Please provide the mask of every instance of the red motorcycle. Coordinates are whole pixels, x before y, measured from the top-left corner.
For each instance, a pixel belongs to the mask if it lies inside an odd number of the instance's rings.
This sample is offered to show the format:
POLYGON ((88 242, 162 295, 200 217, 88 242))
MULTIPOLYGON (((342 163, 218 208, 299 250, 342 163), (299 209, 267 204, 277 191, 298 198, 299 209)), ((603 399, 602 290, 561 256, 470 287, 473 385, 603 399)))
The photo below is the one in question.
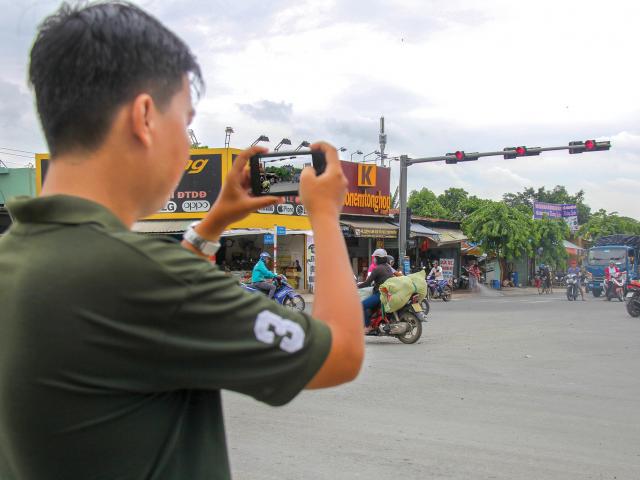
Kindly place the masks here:
POLYGON ((635 317, 640 316, 640 280, 632 280, 627 287, 627 293, 626 298, 627 302, 626 307, 628 312, 630 316, 635 317))
POLYGON ((422 333, 422 327, 421 316, 423 311, 417 294, 414 294, 406 305, 397 312, 387 313, 383 316, 381 307, 372 313, 370 326, 372 327, 367 336, 391 336, 395 337, 403 343, 408 344, 412 344, 418 341, 422 333))

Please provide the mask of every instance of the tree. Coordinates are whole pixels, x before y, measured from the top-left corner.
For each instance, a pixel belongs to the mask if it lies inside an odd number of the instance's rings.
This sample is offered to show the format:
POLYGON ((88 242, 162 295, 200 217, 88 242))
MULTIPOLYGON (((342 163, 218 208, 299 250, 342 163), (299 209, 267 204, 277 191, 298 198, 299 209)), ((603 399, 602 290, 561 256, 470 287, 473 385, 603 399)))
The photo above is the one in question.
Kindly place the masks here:
POLYGON ((592 214, 588 222, 581 226, 578 233, 586 239, 592 241, 601 236, 616 234, 621 234, 640 235, 640 222, 630 217, 618 216, 616 212, 607 213, 605 209, 601 209, 592 214))
POLYGON ((532 253, 531 233, 532 229, 532 219, 517 209, 511 208, 502 202, 489 201, 469 216, 462 222, 462 229, 471 241, 479 243, 484 251, 495 255, 500 263, 503 279, 506 275, 506 261, 517 259, 523 255, 532 253))
POLYGON ((432 191, 425 187, 420 190, 413 190, 409 196, 407 204, 411 209, 413 215, 438 218, 448 218, 448 211, 439 203, 437 197, 432 191))
POLYGON ((542 219, 533 220, 533 231, 532 245, 537 254, 538 262, 546 264, 564 270, 566 267, 566 261, 568 257, 563 241, 570 237, 570 231, 568 226, 564 220, 550 218, 545 215, 542 219))
POLYGON ((466 215, 462 207, 468 199, 468 192, 461 188, 450 187, 442 194, 437 197, 438 202, 448 213, 447 218, 462 220, 466 215))

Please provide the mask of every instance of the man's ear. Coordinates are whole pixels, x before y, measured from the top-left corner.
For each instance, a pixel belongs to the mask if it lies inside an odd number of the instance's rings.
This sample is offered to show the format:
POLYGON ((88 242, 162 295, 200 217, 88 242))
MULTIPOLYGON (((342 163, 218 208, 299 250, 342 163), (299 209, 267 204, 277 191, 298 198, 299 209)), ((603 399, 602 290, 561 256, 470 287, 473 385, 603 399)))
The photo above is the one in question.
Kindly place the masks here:
POLYGON ((153 136, 152 134, 155 127, 155 121, 156 109, 152 97, 147 93, 136 96, 132 104, 131 115, 132 132, 135 138, 141 142, 146 147, 151 147, 153 136))

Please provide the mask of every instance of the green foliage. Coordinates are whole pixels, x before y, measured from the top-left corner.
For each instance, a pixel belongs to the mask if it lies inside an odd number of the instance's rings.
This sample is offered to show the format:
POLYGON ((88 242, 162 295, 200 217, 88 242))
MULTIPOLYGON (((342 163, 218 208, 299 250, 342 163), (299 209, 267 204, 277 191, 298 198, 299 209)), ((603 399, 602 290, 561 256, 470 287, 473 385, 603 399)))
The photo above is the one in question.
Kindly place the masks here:
POLYGON ((564 270, 566 267, 566 262, 568 255, 564 246, 563 241, 569 238, 570 234, 569 228, 564 220, 550 218, 545 215, 542 219, 533 220, 532 239, 532 245, 537 254, 538 262, 546 264, 564 270))
POLYGON ((437 197, 438 202, 448 213, 447 218, 458 220, 462 220, 466 215, 462 207, 468 199, 468 192, 461 188, 455 188, 453 187, 448 189, 442 194, 437 197))
POLYGON ((616 212, 607 213, 605 209, 601 209, 592 214, 588 222, 581 226, 578 233, 586 239, 592 241, 601 236, 616 234, 623 234, 640 235, 640 222, 632 218, 622 216, 618 216, 616 212))
POLYGON ((480 243, 483 251, 494 254, 500 259, 512 260, 520 257, 524 254, 532 254, 532 248, 531 234, 533 227, 531 218, 517 209, 511 208, 502 202, 485 201, 486 203, 468 216, 462 223, 462 228, 464 232, 472 241, 480 243))
POLYGON ((407 204, 411 208, 414 215, 438 218, 446 218, 449 216, 449 212, 438 202, 438 199, 432 191, 424 187, 419 191, 414 190, 410 193, 407 204))

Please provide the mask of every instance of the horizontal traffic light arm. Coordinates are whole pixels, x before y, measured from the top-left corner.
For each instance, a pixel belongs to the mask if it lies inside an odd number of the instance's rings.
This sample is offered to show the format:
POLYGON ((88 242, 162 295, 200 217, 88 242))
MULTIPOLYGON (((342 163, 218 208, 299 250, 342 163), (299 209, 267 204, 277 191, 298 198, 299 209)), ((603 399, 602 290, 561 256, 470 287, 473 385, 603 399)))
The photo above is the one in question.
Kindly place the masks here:
MULTIPOLYGON (((455 154, 445 155, 432 157, 412 158, 405 157, 405 161, 407 166, 414 164, 436 162, 449 160, 449 163, 456 163, 460 161, 469 161, 471 158, 460 160, 456 159, 455 154)), ((537 155, 542 152, 567 150, 576 148, 576 145, 568 145, 564 146, 542 147, 529 147, 528 149, 529 155, 537 155)), ((465 155, 468 157, 474 157, 471 159, 476 160, 480 157, 499 156, 504 156, 506 150, 499 150, 501 151, 479 152, 474 152, 465 155)), ((610 141, 598 141, 597 144, 605 145, 609 147, 609 148, 600 148, 600 150, 609 149, 610 145, 610 141)), ((516 148, 518 147, 507 147, 507 149, 516 148)), ((512 151, 515 155, 515 150, 512 151)), ((579 147, 583 149, 585 147, 579 147)))

